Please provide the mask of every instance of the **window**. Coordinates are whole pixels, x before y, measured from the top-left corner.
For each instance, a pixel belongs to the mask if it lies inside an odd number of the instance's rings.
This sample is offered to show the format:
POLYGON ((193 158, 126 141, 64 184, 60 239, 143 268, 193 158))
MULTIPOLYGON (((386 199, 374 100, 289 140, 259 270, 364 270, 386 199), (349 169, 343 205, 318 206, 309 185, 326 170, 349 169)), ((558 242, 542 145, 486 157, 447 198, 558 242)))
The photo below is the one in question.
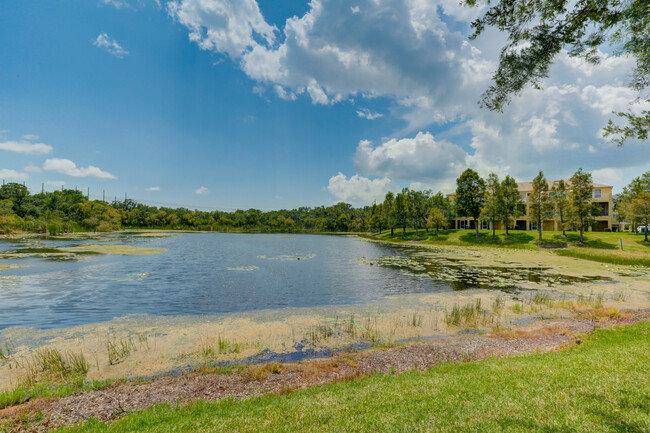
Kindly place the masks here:
POLYGON ((538 230, 538 227, 536 222, 531 221, 530 226, 530 230, 538 230))
POLYGON ((466 220, 460 220, 459 223, 459 229, 467 229, 469 225, 468 225, 466 220))
POLYGON ((602 194, 601 189, 595 189, 594 192, 594 198, 601 198, 602 194))
POLYGON ((481 224, 481 229, 484 230, 488 230, 490 229, 490 225, 489 221, 482 221, 481 224))

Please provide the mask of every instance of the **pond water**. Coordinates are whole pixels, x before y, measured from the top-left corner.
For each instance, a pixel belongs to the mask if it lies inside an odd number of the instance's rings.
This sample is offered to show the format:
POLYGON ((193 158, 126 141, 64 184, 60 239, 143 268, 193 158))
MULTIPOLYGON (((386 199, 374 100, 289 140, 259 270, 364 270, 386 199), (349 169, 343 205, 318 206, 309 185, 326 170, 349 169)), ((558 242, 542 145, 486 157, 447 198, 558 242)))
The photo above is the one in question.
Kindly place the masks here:
POLYGON ((0 329, 12 326, 47 328, 66 327, 104 321, 125 315, 143 313, 155 315, 189 315, 232 312, 274 308, 314 306, 370 302, 392 295, 451 290, 448 283, 405 274, 395 267, 369 266, 357 262, 360 257, 370 259, 386 256, 405 256, 406 252, 380 244, 344 236, 254 234, 190 234, 163 238, 146 238, 134 236, 110 236, 81 240, 48 240, 20 242, 0 242, 0 251, 35 252, 47 253, 58 247, 67 247, 85 243, 126 244, 131 246, 165 248, 167 252, 150 255, 87 255, 69 260, 35 257, 0 260, 0 264, 28 265, 23 268, 0 270, 0 329))

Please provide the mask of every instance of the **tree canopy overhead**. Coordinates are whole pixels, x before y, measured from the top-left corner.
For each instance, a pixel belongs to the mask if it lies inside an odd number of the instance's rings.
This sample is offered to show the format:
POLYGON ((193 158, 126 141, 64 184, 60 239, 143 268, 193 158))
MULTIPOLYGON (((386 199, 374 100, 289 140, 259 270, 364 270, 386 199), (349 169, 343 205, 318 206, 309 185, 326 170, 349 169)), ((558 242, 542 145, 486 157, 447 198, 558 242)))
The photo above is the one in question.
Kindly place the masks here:
MULTIPOLYGON (((554 58, 564 49, 572 57, 580 57, 593 64, 600 62, 601 47, 613 47, 617 54, 633 56, 637 62, 629 83, 630 87, 639 92, 639 97, 650 103, 647 90, 650 85, 650 1, 643 0, 464 0, 465 5, 472 6, 486 2, 488 7, 486 12, 471 24, 474 31, 470 38, 475 39, 488 27, 494 27, 508 34, 508 41, 501 51, 498 67, 493 77, 493 83, 482 96, 481 104, 491 110, 500 111, 511 101, 512 97, 528 86, 540 89, 554 58)), ((624 121, 623 125, 617 125, 611 119, 605 129, 605 136, 621 145, 625 140, 633 138, 646 140, 650 131, 650 110, 644 110, 639 114, 631 111, 616 113, 624 121)))

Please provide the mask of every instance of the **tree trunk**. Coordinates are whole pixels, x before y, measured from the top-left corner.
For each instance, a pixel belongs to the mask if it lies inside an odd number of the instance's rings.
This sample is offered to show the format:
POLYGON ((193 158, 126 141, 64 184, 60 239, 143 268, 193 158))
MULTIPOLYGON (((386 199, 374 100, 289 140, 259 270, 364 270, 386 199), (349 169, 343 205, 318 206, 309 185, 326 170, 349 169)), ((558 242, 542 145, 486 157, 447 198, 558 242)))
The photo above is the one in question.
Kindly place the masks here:
POLYGON ((583 243, 583 233, 584 229, 583 220, 584 219, 580 218, 580 243, 583 243))
POLYGON ((504 222, 505 228, 505 236, 507 237, 509 235, 508 226, 508 221, 506 221, 504 222))
POLYGON ((645 242, 648 242, 648 224, 649 222, 647 217, 645 220, 645 231, 644 229, 645 237, 645 242))
POLYGON ((404 225, 403 228, 403 237, 405 237, 406 233, 406 225, 404 225))
POLYGON ((480 235, 479 234, 478 220, 475 217, 474 219, 475 223, 476 237, 478 239, 480 235))
POLYGON ((438 225, 436 225, 436 239, 438 236, 438 225))
POLYGON ((492 239, 495 240, 496 240, 496 236, 495 231, 496 233, 495 225, 496 224, 492 223, 493 234, 492 239))
POLYGON ((542 239, 543 221, 542 219, 543 218, 539 218, 538 221, 538 226, 539 240, 541 243, 542 239))
POLYGON ((416 232, 416 237, 418 237, 419 236, 418 231, 418 229, 417 224, 415 228, 416 232))
POLYGON ((394 229, 395 228, 391 227, 391 236, 395 235, 394 234, 394 229))

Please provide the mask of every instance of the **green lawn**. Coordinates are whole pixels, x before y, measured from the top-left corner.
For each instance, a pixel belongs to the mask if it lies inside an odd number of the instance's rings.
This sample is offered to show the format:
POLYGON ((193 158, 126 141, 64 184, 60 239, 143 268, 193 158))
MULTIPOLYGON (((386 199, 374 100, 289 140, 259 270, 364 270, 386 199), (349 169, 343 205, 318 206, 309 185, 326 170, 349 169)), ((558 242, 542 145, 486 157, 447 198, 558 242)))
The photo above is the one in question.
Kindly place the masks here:
POLYGON ((406 242, 417 241, 423 244, 431 244, 469 246, 481 246, 528 249, 548 248, 561 255, 608 263, 624 265, 650 266, 650 242, 644 242, 644 236, 625 232, 584 232, 584 244, 578 245, 579 233, 568 231, 565 238, 561 232, 547 231, 543 232, 542 244, 538 243, 538 231, 511 231, 507 237, 504 230, 496 230, 497 239, 493 240, 491 231, 481 230, 477 240, 474 230, 445 230, 440 232, 437 239, 433 230, 426 232, 420 229, 417 237, 414 229, 408 229, 404 237, 401 230, 395 230, 393 237, 389 231, 383 231, 381 235, 373 235, 378 239, 396 242, 406 242), (623 239, 623 251, 621 251, 620 243, 623 239))
POLYGON ((109 425, 92 420, 83 426, 63 431, 82 432, 415 432, 614 432, 650 432, 650 323, 642 323, 625 328, 598 331, 579 346, 562 351, 455 365, 444 365, 426 372, 410 372, 399 376, 379 375, 356 381, 334 384, 278 396, 259 397, 244 401, 226 400, 212 403, 198 402, 185 407, 160 406, 128 416, 109 425))

